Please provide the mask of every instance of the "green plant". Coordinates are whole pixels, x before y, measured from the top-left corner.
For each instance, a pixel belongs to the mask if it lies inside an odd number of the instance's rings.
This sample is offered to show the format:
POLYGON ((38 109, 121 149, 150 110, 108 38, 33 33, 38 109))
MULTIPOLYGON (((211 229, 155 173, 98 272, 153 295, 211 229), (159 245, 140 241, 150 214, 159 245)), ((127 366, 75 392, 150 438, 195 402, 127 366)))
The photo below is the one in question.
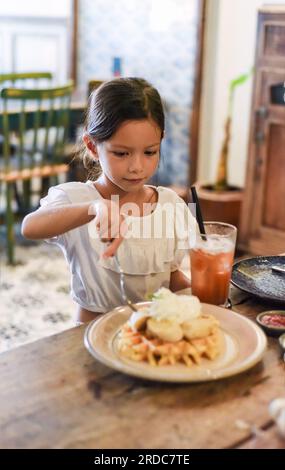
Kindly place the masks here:
POLYGON ((224 128, 224 137, 220 154, 219 159, 218 165, 217 176, 215 184, 213 185, 213 189, 219 191, 225 191, 229 189, 228 176, 228 169, 229 149, 231 134, 232 114, 233 110, 234 96, 236 88, 241 85, 245 83, 250 77, 252 75, 253 69, 252 69, 246 74, 241 75, 230 82, 229 91, 229 95, 228 108, 227 115, 224 128))

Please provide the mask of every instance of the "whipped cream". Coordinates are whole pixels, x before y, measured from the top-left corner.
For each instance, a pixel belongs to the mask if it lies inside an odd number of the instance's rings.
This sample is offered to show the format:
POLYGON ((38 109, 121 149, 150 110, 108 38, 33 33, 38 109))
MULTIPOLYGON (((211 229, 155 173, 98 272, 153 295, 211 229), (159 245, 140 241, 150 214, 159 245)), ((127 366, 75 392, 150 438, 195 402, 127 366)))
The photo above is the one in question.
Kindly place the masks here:
POLYGON ((166 320, 181 324, 192 320, 200 316, 201 312, 201 304, 198 297, 186 295, 177 295, 166 288, 160 288, 153 296, 152 302, 147 314, 159 321, 166 320))

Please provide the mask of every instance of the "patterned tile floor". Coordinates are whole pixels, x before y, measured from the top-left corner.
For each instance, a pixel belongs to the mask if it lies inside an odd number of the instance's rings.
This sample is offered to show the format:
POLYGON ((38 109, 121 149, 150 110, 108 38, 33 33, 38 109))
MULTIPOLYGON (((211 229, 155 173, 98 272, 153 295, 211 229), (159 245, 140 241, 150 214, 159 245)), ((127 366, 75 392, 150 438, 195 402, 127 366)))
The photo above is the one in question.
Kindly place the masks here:
POLYGON ((63 256, 58 248, 44 243, 30 246, 17 246, 16 251, 17 266, 7 266, 3 254, 1 258, 0 271, 0 352, 63 330, 74 326, 73 314, 74 310, 74 304, 69 294, 69 275, 68 268, 63 256))

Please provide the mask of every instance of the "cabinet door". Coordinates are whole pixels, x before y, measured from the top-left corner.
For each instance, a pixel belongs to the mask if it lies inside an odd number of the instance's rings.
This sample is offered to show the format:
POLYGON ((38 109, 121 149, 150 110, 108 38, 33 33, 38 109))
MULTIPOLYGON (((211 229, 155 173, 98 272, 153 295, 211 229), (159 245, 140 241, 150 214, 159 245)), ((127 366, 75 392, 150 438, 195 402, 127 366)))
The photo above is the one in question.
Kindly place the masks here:
POLYGON ((250 233, 250 242, 249 247, 255 252, 264 253, 264 249, 268 252, 275 253, 283 252, 285 249, 285 114, 283 120, 278 119, 269 110, 269 114, 264 125, 264 133, 265 137, 262 144, 256 146, 255 165, 255 173, 254 177, 255 185, 255 193, 252 199, 252 215, 250 233))
POLYGON ((267 69, 259 70, 256 81, 256 97, 254 105, 253 121, 250 148, 250 162, 248 170, 248 180, 245 201, 242 237, 248 251, 258 254, 273 254, 285 251, 285 104, 272 104, 271 87, 284 82, 285 72, 278 69, 272 72, 267 69))
POLYGON ((241 247, 254 254, 273 254, 285 252, 285 104, 283 100, 285 75, 285 16, 284 9, 267 11, 259 11, 255 66, 255 76, 253 92, 252 112, 246 185, 242 213, 240 240, 241 247))

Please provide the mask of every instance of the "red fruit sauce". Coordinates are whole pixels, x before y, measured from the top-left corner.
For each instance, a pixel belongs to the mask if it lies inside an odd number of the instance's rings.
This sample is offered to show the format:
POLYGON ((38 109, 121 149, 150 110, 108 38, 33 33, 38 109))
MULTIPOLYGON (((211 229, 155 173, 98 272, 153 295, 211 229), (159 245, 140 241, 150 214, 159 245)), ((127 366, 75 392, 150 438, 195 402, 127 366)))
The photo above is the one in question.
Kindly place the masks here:
POLYGON ((273 314, 267 314, 263 316, 262 315, 261 322, 267 326, 277 327, 282 328, 282 327, 285 328, 285 315, 273 314))

